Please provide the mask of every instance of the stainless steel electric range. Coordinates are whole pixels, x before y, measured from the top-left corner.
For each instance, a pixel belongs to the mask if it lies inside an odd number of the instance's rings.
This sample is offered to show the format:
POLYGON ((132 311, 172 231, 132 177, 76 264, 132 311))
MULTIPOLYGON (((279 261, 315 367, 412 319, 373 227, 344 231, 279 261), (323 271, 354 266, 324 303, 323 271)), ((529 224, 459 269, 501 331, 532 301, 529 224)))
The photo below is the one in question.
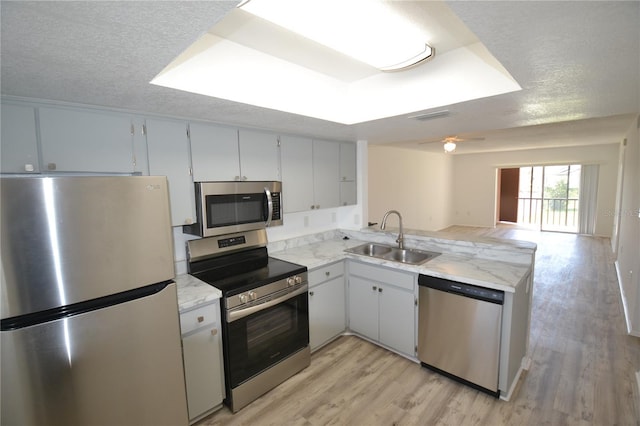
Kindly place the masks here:
POLYGON ((222 336, 225 372, 226 396, 225 403, 235 412, 306 367, 310 364, 307 267, 269 257, 267 250, 267 235, 264 229, 256 230, 189 241, 187 245, 188 265, 190 274, 222 291, 221 307, 222 317, 222 336))

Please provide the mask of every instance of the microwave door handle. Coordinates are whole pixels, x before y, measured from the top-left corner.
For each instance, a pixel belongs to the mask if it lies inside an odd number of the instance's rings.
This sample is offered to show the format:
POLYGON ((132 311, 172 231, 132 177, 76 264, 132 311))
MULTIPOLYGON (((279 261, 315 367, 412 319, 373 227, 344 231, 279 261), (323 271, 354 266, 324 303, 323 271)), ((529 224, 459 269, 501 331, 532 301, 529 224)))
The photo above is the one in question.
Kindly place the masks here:
POLYGON ((269 227, 272 219, 273 213, 273 203, 272 196, 270 191, 266 186, 264 189, 265 195, 267 199, 267 208, 268 206, 267 219, 264 226, 269 227))

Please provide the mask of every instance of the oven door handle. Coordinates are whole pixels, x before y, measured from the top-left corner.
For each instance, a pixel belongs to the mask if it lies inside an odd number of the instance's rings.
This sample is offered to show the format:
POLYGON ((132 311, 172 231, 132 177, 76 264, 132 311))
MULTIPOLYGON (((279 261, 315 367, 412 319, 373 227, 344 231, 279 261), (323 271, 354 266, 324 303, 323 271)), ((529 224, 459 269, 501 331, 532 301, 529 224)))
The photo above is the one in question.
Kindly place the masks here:
POLYGON ((276 298, 260 304, 237 310, 227 312, 227 322, 229 323, 239 319, 243 318, 252 314, 276 305, 290 299, 302 294, 308 291, 308 284, 303 284, 297 289, 293 291, 276 298))
POLYGON ((265 227, 269 227, 272 220, 273 212, 273 203, 272 196, 270 190, 266 187, 265 186, 264 191, 267 201, 267 219, 265 223, 265 227))

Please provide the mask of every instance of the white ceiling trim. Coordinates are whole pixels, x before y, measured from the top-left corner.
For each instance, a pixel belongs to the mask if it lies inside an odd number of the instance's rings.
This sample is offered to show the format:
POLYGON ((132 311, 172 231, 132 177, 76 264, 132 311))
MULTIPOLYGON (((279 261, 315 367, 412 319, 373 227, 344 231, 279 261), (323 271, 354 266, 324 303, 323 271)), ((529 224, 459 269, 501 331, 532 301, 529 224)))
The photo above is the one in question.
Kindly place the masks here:
MULTIPOLYGON (((480 42, 451 50, 419 66, 400 72, 389 73, 381 72, 353 81, 345 81, 209 33, 199 39, 152 80, 152 84, 204 95, 349 125, 370 121, 521 90, 518 84, 480 42)), ((339 62, 341 55, 336 55, 334 60, 339 62)))

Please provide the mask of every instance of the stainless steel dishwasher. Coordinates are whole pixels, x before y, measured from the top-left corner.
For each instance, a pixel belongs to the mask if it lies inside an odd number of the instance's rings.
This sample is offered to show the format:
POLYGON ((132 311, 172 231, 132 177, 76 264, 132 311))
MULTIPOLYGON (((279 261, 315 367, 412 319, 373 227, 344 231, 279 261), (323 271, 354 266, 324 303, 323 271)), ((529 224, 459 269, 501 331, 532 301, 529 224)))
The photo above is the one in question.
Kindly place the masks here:
POLYGON ((419 290, 418 357, 423 366, 499 398, 498 384, 502 310, 504 299, 504 292, 423 275, 419 275, 419 290))

